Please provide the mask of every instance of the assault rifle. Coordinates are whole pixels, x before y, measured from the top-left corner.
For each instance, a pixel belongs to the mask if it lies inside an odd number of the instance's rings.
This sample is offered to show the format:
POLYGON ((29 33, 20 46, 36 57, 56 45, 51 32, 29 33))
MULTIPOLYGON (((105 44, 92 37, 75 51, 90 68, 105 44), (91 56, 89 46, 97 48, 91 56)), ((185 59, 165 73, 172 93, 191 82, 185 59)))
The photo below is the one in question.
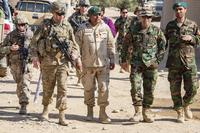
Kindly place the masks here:
POLYGON ((59 40, 58 36, 57 38, 57 33, 53 32, 51 35, 51 36, 54 40, 55 38, 56 44, 61 52, 64 56, 64 57, 70 61, 73 66, 77 66, 75 64, 75 60, 74 60, 70 51, 68 42, 67 42, 64 40, 60 41, 62 40, 59 40))
POLYGON ((19 51, 18 49, 19 52, 21 64, 22 69, 22 73, 24 73, 26 70, 26 65, 28 58, 28 48, 25 47, 25 36, 23 35, 18 35, 17 38, 17 45, 19 45, 19 51))

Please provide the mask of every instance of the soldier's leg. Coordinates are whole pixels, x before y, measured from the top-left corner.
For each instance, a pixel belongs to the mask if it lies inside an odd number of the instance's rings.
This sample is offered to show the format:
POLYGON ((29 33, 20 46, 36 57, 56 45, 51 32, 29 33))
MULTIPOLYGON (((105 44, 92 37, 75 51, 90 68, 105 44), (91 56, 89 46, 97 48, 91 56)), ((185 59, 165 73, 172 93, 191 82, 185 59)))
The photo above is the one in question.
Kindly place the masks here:
POLYGON ((130 93, 131 91, 131 96, 134 107, 135 113, 133 117, 129 119, 131 120, 130 121, 138 122, 142 120, 142 98, 143 100, 141 91, 142 79, 142 74, 141 69, 139 69, 135 67, 132 64, 131 69, 130 80, 131 84, 131 88, 130 93))
POLYGON ((108 91, 109 79, 109 71, 110 73, 109 67, 102 67, 104 68, 100 68, 97 70, 97 74, 98 90, 98 98, 97 102, 100 107, 99 116, 99 118, 100 122, 106 124, 106 123, 110 123, 111 121, 111 120, 108 116, 106 112, 106 105, 107 107, 109 103, 108 101, 108 97, 109 89, 108 91))
POLYGON ((56 76, 57 86, 57 98, 56 107, 59 111, 59 124, 66 126, 69 124, 65 121, 65 111, 67 108, 67 67, 66 65, 62 65, 57 68, 56 76))
POLYGON ((44 107, 43 110, 41 117, 43 120, 47 120, 48 118, 48 113, 49 115, 48 109, 48 105, 53 102, 51 101, 53 100, 52 97, 56 81, 56 76, 55 78, 56 72, 56 66, 45 66, 47 67, 42 66, 41 68, 42 78, 43 92, 43 96, 42 103, 44 107))
POLYGON ((192 113, 189 105, 193 103, 193 99, 197 92, 197 90, 199 87, 197 72, 197 68, 195 67, 190 70, 186 70, 188 71, 184 72, 183 77, 184 81, 184 85, 185 95, 183 97, 184 105, 184 109, 186 118, 190 118, 189 119, 193 118, 193 114, 192 113))
POLYGON ((177 122, 183 123, 185 118, 184 119, 183 106, 181 94, 181 88, 182 76, 182 72, 180 70, 174 69, 169 69, 168 78, 169 83, 170 81, 170 87, 171 95, 174 105, 174 109, 176 110, 177 114, 177 122))
POLYGON ((156 83, 158 75, 158 73, 157 69, 146 69, 143 73, 143 86, 144 90, 143 105, 143 110, 142 112, 144 121, 147 122, 153 122, 154 120, 154 119, 151 114, 150 108, 153 103, 154 97, 153 93, 154 93, 156 83))
POLYGON ((87 115, 86 120, 90 120, 89 121, 93 119, 93 108, 95 105, 95 93, 96 85, 95 81, 96 83, 95 79, 96 71, 95 69, 84 69, 83 71, 84 75, 82 79, 82 83, 84 87, 84 102, 87 106, 87 115))

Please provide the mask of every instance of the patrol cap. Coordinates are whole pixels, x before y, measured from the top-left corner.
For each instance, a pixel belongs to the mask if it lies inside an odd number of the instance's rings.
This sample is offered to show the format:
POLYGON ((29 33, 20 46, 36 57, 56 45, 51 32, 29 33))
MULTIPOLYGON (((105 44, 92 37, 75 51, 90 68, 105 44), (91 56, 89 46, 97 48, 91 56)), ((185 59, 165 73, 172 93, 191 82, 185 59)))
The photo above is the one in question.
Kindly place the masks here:
POLYGON ((152 7, 150 5, 146 5, 144 6, 140 8, 139 8, 138 12, 139 10, 138 16, 147 16, 151 17, 154 16, 154 12, 152 7))
POLYGON ((58 1, 56 1, 52 3, 50 7, 50 11, 51 13, 55 12, 61 14, 65 14, 66 9, 66 5, 62 2, 58 1))
POLYGON ((173 6, 173 10, 177 9, 175 8, 178 7, 182 7, 187 8, 187 3, 185 2, 176 2, 173 6))
POLYGON ((89 7, 90 5, 90 4, 89 0, 80 0, 79 2, 79 6, 84 6, 89 7))
POLYGON ((28 24, 29 23, 27 18, 23 15, 22 14, 18 14, 15 18, 14 23, 17 24, 28 24))
POLYGON ((101 14, 101 11, 99 7, 95 6, 91 7, 88 11, 88 15, 90 16, 91 15, 97 15, 101 14))

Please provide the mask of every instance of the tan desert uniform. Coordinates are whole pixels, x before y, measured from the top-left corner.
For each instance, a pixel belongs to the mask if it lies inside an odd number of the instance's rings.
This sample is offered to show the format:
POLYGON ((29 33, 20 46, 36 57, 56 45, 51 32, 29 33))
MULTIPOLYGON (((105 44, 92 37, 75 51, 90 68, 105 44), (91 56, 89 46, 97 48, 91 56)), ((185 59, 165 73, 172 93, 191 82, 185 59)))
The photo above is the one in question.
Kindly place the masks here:
MULTIPOLYGON (((43 98, 42 103, 44 106, 43 115, 46 114, 44 118, 48 117, 48 113, 47 108, 48 106, 52 101, 53 94, 56 83, 57 83, 57 95, 56 108, 61 112, 65 112, 63 111, 66 110, 67 106, 66 104, 67 100, 67 77, 68 69, 67 64, 69 60, 65 58, 58 46, 58 45, 55 40, 55 37, 52 36, 52 34, 57 34, 57 37, 62 41, 66 42, 69 47, 71 55, 72 55, 75 60, 79 58, 80 57, 79 48, 79 47, 75 41, 73 30, 67 19, 65 19, 59 23, 55 23, 53 19, 54 18, 50 19, 45 19, 42 25, 35 33, 33 39, 31 43, 31 49, 32 59, 39 58, 42 76, 43 90, 43 98)), ((65 7, 61 3, 57 2, 54 2, 51 9, 53 14, 55 12, 59 12, 63 13, 65 11, 65 7)), ((64 114, 62 113, 62 119, 59 115, 60 120, 59 124, 64 125, 62 121, 64 114)))
POLYGON ((109 72, 109 66, 110 62, 114 63, 114 49, 112 33, 111 33, 109 28, 102 20, 101 23, 96 26, 97 27, 92 27, 90 23, 88 22, 79 30, 75 36, 77 42, 80 46, 81 58, 83 65, 83 71, 84 77, 83 75, 82 81, 85 91, 84 93, 85 97, 85 104, 90 106, 94 106, 95 104, 94 90, 95 86, 95 80, 97 79, 99 92, 98 99, 98 105, 102 106, 106 106, 109 104, 108 99, 108 94, 109 72))
POLYGON ((32 66, 29 60, 28 54, 29 46, 33 33, 28 26, 28 20, 23 17, 25 16, 20 15, 16 17, 16 26, 19 24, 23 24, 27 27, 25 31, 23 32, 21 32, 17 29, 14 30, 7 35, 0 49, 0 53, 8 56, 8 60, 11 73, 12 74, 14 79, 17 84, 17 90, 16 90, 18 98, 19 98, 19 104, 21 105, 20 114, 26 114, 26 105, 29 104, 31 90, 30 89, 30 83, 32 75, 32 66), (14 43, 15 44, 19 46, 19 50, 15 51, 13 51, 12 52, 11 47, 14 43), (25 64, 22 63, 24 62, 25 64), (25 58, 26 56, 26 60, 25 58))

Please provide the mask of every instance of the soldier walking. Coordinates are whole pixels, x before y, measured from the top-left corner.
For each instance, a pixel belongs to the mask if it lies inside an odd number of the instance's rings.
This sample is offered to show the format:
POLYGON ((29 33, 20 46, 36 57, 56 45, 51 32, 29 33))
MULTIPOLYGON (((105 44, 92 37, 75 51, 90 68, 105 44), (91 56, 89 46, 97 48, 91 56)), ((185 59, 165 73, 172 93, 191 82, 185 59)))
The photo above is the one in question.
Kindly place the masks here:
POLYGON ((13 78, 17 84, 17 88, 16 92, 19 99, 20 108, 19 113, 20 114, 27 114, 27 105, 29 104, 31 91, 30 88, 30 83, 32 75, 32 69, 29 57, 29 53, 28 52, 30 47, 29 46, 33 33, 30 29, 28 25, 28 20, 22 15, 18 15, 15 19, 15 21, 16 29, 9 33, 6 37, 0 49, 0 53, 5 55, 8 56, 8 62, 10 69, 11 73, 13 76, 13 78))
POLYGON ((187 3, 185 2, 178 2, 173 5, 173 10, 175 11, 176 19, 169 22, 166 27, 166 37, 169 47, 169 52, 166 67, 167 67, 169 72, 168 75, 168 80, 170 83, 170 87, 171 95, 174 105, 174 109, 176 110, 178 117, 177 116, 177 121, 183 123, 185 120, 185 116, 187 120, 188 119, 192 119, 193 115, 191 111, 190 106, 193 102, 193 99, 196 94, 199 87, 197 72, 197 68, 195 60, 195 47, 200 44, 200 32, 195 22, 188 19, 185 14, 186 14, 187 10, 187 3), (181 87, 182 81, 183 79, 185 93, 183 97, 181 95, 181 87))
MULTIPOLYGON (((119 64, 123 63, 122 62, 123 44, 124 46, 123 41, 125 36, 128 31, 130 25, 132 20, 132 17, 128 16, 128 8, 126 6, 122 6, 120 10, 120 17, 116 19, 115 23, 114 23, 116 31, 117 32, 118 32, 117 40, 116 43, 117 47, 117 51, 119 55, 119 64)), ((121 67, 120 69, 120 73, 123 73, 124 71, 121 67)))
POLYGON ((109 89, 108 91, 109 79, 109 71, 114 69, 115 66, 114 61, 114 41, 113 36, 108 25, 104 23, 101 19, 101 12, 99 8, 99 7, 94 6, 89 9, 88 12, 89 19, 85 24, 81 26, 80 30, 76 33, 75 38, 76 36, 76 40, 80 47, 81 57, 83 64, 83 74, 82 83, 84 87, 84 102, 87 106, 87 120, 93 120, 93 108, 95 105, 95 99, 96 81, 98 84, 97 83, 98 93, 98 98, 97 102, 100 107, 99 115, 99 119, 101 123, 110 123, 111 121, 109 117, 107 116, 106 111, 106 107, 109 103, 108 99, 108 95, 109 89))
POLYGON ((57 81, 57 92, 56 107, 59 111, 59 124, 64 126, 68 125, 65 119, 65 111, 67 107, 67 83, 66 85, 67 79, 67 73, 69 69, 67 66, 67 64, 70 60, 66 58, 59 46, 60 46, 56 40, 55 34, 59 40, 65 44, 68 49, 70 56, 72 56, 71 60, 75 62, 77 69, 81 69, 81 63, 80 59, 79 48, 75 41, 73 30, 71 26, 65 17, 65 12, 66 8, 64 3, 58 2, 57 1, 52 3, 50 10, 53 15, 52 19, 45 19, 41 27, 37 29, 32 40, 31 45, 31 52, 32 60, 34 67, 38 68, 40 63, 40 66, 42 75, 43 91, 43 95, 42 104, 44 105, 43 112, 41 116, 42 120, 48 120, 49 116, 49 111, 48 106, 52 101, 54 89, 57 81))
POLYGON ((130 46, 132 49, 132 53, 130 61, 131 65, 130 81, 131 83, 131 94, 133 105, 134 105, 135 113, 131 121, 138 122, 142 120, 142 116, 144 122, 153 122, 154 118, 152 117, 150 109, 154 99, 153 93, 155 88, 156 83, 158 74, 157 69, 159 64, 163 58, 165 50, 166 42, 165 37, 162 31, 157 27, 151 24, 153 13, 152 7, 146 5, 143 7, 141 7, 138 13, 139 23, 131 25, 129 30, 125 37, 124 44, 126 44, 123 49, 122 68, 126 69, 128 65, 126 61, 128 57, 128 53, 127 52, 130 46), (143 96, 141 90, 142 82, 143 84, 143 96))

